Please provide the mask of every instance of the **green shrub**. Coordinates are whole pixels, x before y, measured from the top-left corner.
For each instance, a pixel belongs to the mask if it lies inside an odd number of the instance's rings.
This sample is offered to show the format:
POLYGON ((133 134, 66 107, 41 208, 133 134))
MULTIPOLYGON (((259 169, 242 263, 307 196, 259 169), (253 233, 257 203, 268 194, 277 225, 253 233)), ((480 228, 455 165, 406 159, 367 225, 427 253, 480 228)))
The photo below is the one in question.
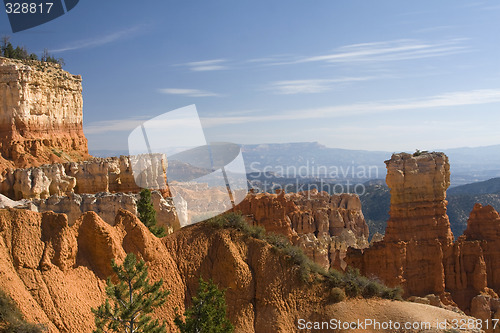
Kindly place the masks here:
POLYGON ((403 290, 400 286, 398 286, 394 288, 385 287, 385 288, 382 292, 380 297, 385 299, 396 300, 402 300, 403 290))
POLYGON ((369 281, 364 287, 362 291, 362 296, 365 298, 370 298, 381 295, 382 293, 382 288, 383 286, 375 281, 369 281))
POLYGON ((341 302, 346 299, 346 294, 344 290, 340 288, 336 287, 330 290, 328 297, 328 301, 332 303, 337 303, 341 302))
POLYGON ((352 298, 358 297, 361 293, 361 289, 359 285, 355 281, 347 280, 344 285, 344 289, 346 293, 346 295, 352 298))
POLYGON ((207 220, 207 224, 213 227, 218 228, 230 228, 238 230, 242 232, 247 236, 252 237, 258 239, 263 239, 265 235, 265 229, 260 226, 254 226, 250 225, 246 222, 245 217, 238 213, 230 212, 225 214, 217 216, 207 220))
POLYGON ((344 279, 343 281, 344 276, 343 273, 342 273, 337 270, 332 270, 329 270, 325 276, 327 282, 329 286, 333 288, 338 287, 343 287, 344 285, 344 279))
POLYGON ((1 332, 12 333, 37 333, 45 331, 45 327, 39 324, 35 324, 29 323, 24 320, 23 316, 17 306, 11 298, 0 289, 0 322, 1 332))
POLYGON ((279 234, 271 233, 267 235, 266 234, 265 240, 270 244, 276 249, 284 249, 290 246, 292 246, 289 240, 284 236, 279 234))

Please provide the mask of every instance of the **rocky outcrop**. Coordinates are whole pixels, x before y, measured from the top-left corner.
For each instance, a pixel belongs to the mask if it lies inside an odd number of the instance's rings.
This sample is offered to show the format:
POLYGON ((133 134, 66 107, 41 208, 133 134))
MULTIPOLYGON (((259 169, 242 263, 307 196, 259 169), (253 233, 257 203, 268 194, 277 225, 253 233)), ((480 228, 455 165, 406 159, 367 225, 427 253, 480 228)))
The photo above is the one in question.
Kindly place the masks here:
MULTIPOLYGON (((500 319, 499 307, 500 303, 498 296, 500 292, 500 269, 497 265, 500 261, 500 215, 490 206, 483 206, 476 203, 469 217, 467 228, 454 244, 453 250, 448 259, 445 271, 446 275, 446 287, 451 293, 456 303, 467 312, 478 318, 485 320, 500 319)), ((500 328, 495 332, 500 332, 500 328)))
MULTIPOLYGON (((119 264, 127 253, 133 252, 147 263, 152 280, 164 279, 164 288, 171 292, 166 303, 154 312, 153 316, 167 321, 167 331, 176 331, 173 321, 175 308, 182 313, 197 288, 198 278, 211 279, 226 291, 228 315, 237 332, 296 332, 299 319, 322 322, 334 318, 345 322, 368 318, 381 321, 436 320, 467 319, 457 314, 443 309, 431 310, 427 305, 378 300, 350 300, 334 305, 325 300, 329 287, 320 283, 312 284, 301 284, 298 272, 286 257, 278 255, 265 241, 245 237, 236 231, 212 229, 201 224, 191 226, 162 239, 156 238, 132 213, 119 210, 114 227, 105 222, 94 212, 86 212, 73 226, 69 226, 65 215, 50 212, 39 213, 22 210, 0 210, 0 286, 17 304, 28 321, 46 324, 50 333, 66 332, 77 333, 91 332, 94 327, 94 317, 90 310, 105 302, 105 278, 111 273, 110 260, 115 259, 119 264)), ((365 332, 374 332, 378 330, 368 328, 365 332)))
MULTIPOLYGON (((25 199, 45 199, 52 195, 62 196, 73 193, 82 194, 93 194, 103 192, 110 192, 115 193, 122 192, 126 193, 131 192, 138 193, 141 189, 135 182, 130 156, 121 156, 108 158, 93 158, 87 161, 46 165, 24 169, 9 169, 4 171, 0 180, 0 193, 16 200, 25 199)), ((157 169, 151 170, 159 173, 152 176, 156 179, 163 179, 166 185, 165 173, 157 169)), ((169 194, 167 187, 162 193, 169 194)))
MULTIPOLYGON (((22 61, 4 58, 0 57, 0 151, 2 158, 11 161, 10 166, 23 167, 57 162, 82 160, 89 157, 86 139, 83 132, 82 123, 82 80, 80 76, 73 75, 61 69, 59 65, 33 61, 22 61)), ((9 166, 9 162, 2 165, 9 166)))
POLYGON ((277 194, 262 193, 258 194, 251 193, 234 209, 249 217, 253 224, 265 227, 267 232, 285 235, 296 245, 300 246, 309 257, 325 268, 345 267, 343 260, 348 246, 362 248, 368 246, 366 239, 368 235, 368 229, 361 210, 361 204, 358 196, 353 194, 330 195, 325 192, 313 191, 286 194, 280 190, 277 194))
MULTIPOLYGON (((467 230, 454 243, 446 211, 446 190, 449 184, 449 166, 447 157, 441 153, 426 153, 416 156, 402 153, 393 155, 387 163, 388 172, 386 180, 391 190, 391 202, 390 217, 383 240, 372 243, 370 247, 364 250, 348 249, 346 261, 348 265, 359 268, 363 274, 376 276, 389 285, 393 286, 400 285, 404 288, 406 296, 424 296, 430 294, 437 294, 445 305, 457 305, 467 313, 479 313, 473 308, 484 308, 485 306, 472 305, 473 301, 479 294, 495 299, 500 291, 500 269, 497 264, 500 260, 500 217, 492 207, 476 205, 469 218, 467 230)), ((495 310, 491 307, 489 311, 495 316, 495 310)))
POLYGON ((402 153, 393 155, 391 159, 386 161, 387 171, 386 181, 391 191, 391 201, 390 218, 387 224, 386 232, 383 240, 375 243, 369 248, 365 250, 349 250, 346 260, 348 264, 360 269, 367 276, 376 275, 391 286, 399 285, 403 286, 406 295, 424 296, 431 293, 440 295, 445 292, 444 258, 448 255, 453 239, 448 218, 446 214, 446 190, 449 185, 449 165, 448 158, 442 153, 425 153, 417 156, 402 153))
POLYGON ((385 241, 390 242, 408 241, 413 240, 424 241, 437 239, 444 244, 452 243, 453 239, 448 218, 446 214, 446 191, 450 184, 450 167, 447 156, 443 153, 426 153, 416 156, 406 153, 394 154, 390 160, 386 161, 387 169, 386 182, 390 189, 391 196, 390 217, 387 223, 385 241))
MULTIPOLYGON (((69 226, 73 225, 85 212, 92 211, 98 214, 100 218, 111 225, 115 225, 115 217, 120 209, 127 210, 137 216, 137 202, 140 194, 110 193, 102 192, 97 194, 71 194, 67 196, 52 196, 46 199, 36 199, 30 202, 38 212, 43 212, 52 211, 58 213, 63 213, 67 215, 69 226)), ((167 235, 180 228, 179 220, 173 203, 171 198, 164 198, 159 191, 152 191, 152 200, 157 216, 157 224, 166 228, 167 235)))

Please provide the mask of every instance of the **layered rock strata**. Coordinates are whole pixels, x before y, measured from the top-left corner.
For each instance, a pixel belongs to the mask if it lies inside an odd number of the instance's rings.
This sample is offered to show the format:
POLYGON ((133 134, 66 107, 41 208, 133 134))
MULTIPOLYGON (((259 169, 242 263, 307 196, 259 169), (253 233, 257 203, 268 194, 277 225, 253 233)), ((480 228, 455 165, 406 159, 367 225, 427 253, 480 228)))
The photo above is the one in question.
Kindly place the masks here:
POLYGON ((301 247, 310 258, 325 268, 336 267, 345 267, 343 261, 348 246, 362 248, 367 246, 368 229, 361 210, 361 204, 358 196, 353 194, 330 195, 325 192, 314 191, 286 194, 280 191, 276 194, 262 193, 258 194, 250 193, 235 209, 248 217, 253 224, 265 227, 267 232, 286 235, 295 244, 301 247))
MULTIPOLYGON (((73 225, 85 212, 92 211, 98 214, 100 218, 109 224, 114 226, 116 213, 121 209, 127 210, 138 217, 137 206, 137 202, 140 194, 112 193, 103 192, 96 194, 71 194, 67 196, 58 196, 54 195, 46 199, 36 199, 31 202, 35 210, 41 212, 45 212, 52 211, 56 213, 63 213, 67 215, 69 226, 73 225)), ((172 198, 164 198, 160 192, 156 191, 152 191, 152 201, 156 213, 158 225, 163 226, 168 234, 180 229, 180 225, 176 210, 174 206, 172 198)))
POLYGON ((3 159, 12 163, 2 163, 3 166, 25 167, 57 162, 82 160, 89 157, 86 139, 83 132, 82 123, 82 78, 78 75, 73 75, 61 69, 59 65, 35 61, 22 61, 4 58, 0 57, 0 153, 3 159))
MULTIPOLYGON (((83 194, 93 194, 103 192, 110 192, 114 193, 123 192, 138 192, 142 189, 136 184, 134 177, 131 157, 127 156, 105 158, 93 158, 87 161, 60 163, 22 169, 8 169, 4 171, 0 180, 0 193, 16 200, 25 199, 45 199, 52 195, 64 196, 72 193, 83 194)), ((150 177, 166 181, 164 172, 159 169, 151 169, 152 172, 158 172, 150 177)), ((164 194, 169 194, 168 189, 164 189, 164 194)))

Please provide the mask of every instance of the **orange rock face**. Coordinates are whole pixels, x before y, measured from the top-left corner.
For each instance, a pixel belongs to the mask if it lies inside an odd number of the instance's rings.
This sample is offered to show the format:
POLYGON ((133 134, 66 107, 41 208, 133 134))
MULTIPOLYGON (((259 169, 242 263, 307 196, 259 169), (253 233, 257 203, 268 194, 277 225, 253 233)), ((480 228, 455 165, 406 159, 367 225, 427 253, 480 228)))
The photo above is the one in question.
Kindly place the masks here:
POLYGON ((359 268, 363 274, 377 276, 390 286, 401 285, 405 290, 405 295, 424 296, 428 294, 440 295, 443 303, 452 304, 456 302, 461 309, 470 313, 472 300, 479 294, 485 294, 495 298, 500 290, 500 216, 491 206, 483 207, 477 203, 469 218, 467 230, 454 243, 446 210, 446 190, 449 185, 449 165, 447 157, 442 153, 424 153, 418 156, 403 153, 394 155, 386 162, 388 171, 386 180, 391 190, 391 202, 390 215, 384 239, 363 250, 349 248, 346 260, 349 265, 359 268))
MULTIPOLYGON (((91 310, 104 302, 106 278, 111 273, 110 260, 115 259, 119 264, 127 253, 133 252, 147 263, 152 281, 164 279, 164 288, 171 292, 165 304, 154 312, 153 317, 166 321, 168 332, 178 331, 173 322, 176 307, 182 313, 198 286, 198 278, 211 279, 222 288, 226 289, 227 314, 235 327, 235 332, 281 333, 297 331, 298 319, 321 322, 334 318, 344 321, 354 321, 365 318, 405 322, 409 318, 433 321, 465 318, 454 313, 440 309, 434 310, 425 305, 383 300, 356 300, 333 304, 327 300, 330 287, 319 283, 313 284, 300 283, 298 271, 285 256, 278 255, 267 242, 246 237, 233 230, 215 230, 200 223, 183 229, 162 239, 155 238, 133 214, 123 210, 118 213, 114 227, 105 222, 94 212, 88 212, 72 226, 68 226, 65 214, 41 213, 12 209, 0 210, 0 288, 13 298, 28 321, 45 324, 49 333, 91 333, 95 327, 91 310)), ((365 332, 378 332, 375 328, 365 332)))
POLYGON ((446 214, 446 190, 450 184, 449 162, 447 156, 442 153, 433 153, 416 156, 405 153, 394 154, 390 160, 386 161, 387 169, 386 182, 390 189, 391 197, 390 218, 387 223, 386 233, 384 239, 390 242, 417 240, 421 241, 438 239, 444 244, 451 243, 453 239, 448 218, 446 214))
POLYGON ((448 259, 446 272, 447 276, 446 286, 452 293, 458 305, 468 310, 472 309, 471 303, 474 297, 479 294, 487 294, 496 299, 500 293, 500 268, 497 266, 500 261, 500 218, 498 213, 490 206, 483 206, 477 203, 470 215, 467 228, 464 232, 464 235, 458 238, 454 245, 453 252, 448 259))
POLYGON ((88 158, 87 140, 84 135, 82 125, 82 92, 81 77, 72 75, 62 70, 60 66, 36 61, 24 62, 0 57, 0 150, 1 156, 4 160, 3 166, 25 167, 70 160, 80 160, 88 158))
POLYGON ((276 194, 263 193, 259 194, 250 194, 234 209, 248 216, 253 223, 264 227, 268 232, 281 234, 286 236, 296 245, 302 248, 307 255, 317 263, 326 268, 346 266, 343 262, 348 245, 357 248, 367 246, 366 239, 368 235, 368 228, 361 210, 361 204, 358 196, 353 194, 330 195, 325 192, 314 191, 287 194, 280 192, 276 194))

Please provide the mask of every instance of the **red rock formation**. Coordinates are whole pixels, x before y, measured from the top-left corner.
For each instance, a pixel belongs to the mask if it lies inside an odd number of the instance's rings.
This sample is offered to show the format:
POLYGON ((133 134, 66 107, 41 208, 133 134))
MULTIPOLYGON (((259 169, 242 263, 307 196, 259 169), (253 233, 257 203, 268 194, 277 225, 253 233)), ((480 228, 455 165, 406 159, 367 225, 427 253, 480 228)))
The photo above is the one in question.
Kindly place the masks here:
POLYGON ((152 280, 164 279, 165 288, 171 291, 166 303, 154 313, 154 317, 166 320, 168 331, 176 331, 173 321, 175 308, 182 312, 197 288, 198 278, 211 279, 226 291, 229 317, 238 332, 261 333, 296 332, 299 318, 314 321, 327 321, 331 318, 347 321, 369 318, 384 321, 390 320, 402 322, 410 320, 463 319, 458 314, 440 309, 434 310, 425 305, 381 300, 354 300, 331 305, 326 299, 329 287, 319 283, 301 284, 297 270, 286 257, 278 255, 265 241, 245 237, 233 230, 215 230, 199 224, 183 229, 163 239, 158 239, 131 213, 124 211, 118 213, 115 226, 111 226, 103 221, 93 212, 86 213, 75 225, 69 227, 65 215, 9 209, 0 211, 0 288, 13 298, 28 321, 46 324, 50 333, 78 333, 91 332, 94 327, 94 317, 90 310, 103 303, 105 295, 105 279, 110 272, 110 259, 122 261, 126 253, 132 252, 146 261, 152 280))
POLYGON ((449 165, 447 157, 442 153, 425 153, 418 156, 402 153, 393 155, 390 161, 386 161, 388 171, 386 180, 391 190, 391 204, 390 215, 384 239, 365 250, 349 250, 346 259, 348 264, 359 268, 364 275, 376 275, 389 285, 400 285, 404 287, 406 295, 424 296, 431 293, 442 294, 445 290, 445 281, 443 259, 453 239, 446 211, 445 191, 449 185, 449 165))
POLYGON ((387 223, 386 233, 384 239, 388 242, 394 242, 416 240, 420 241, 437 239, 444 244, 452 243, 453 239, 448 218, 446 214, 446 190, 450 184, 449 162, 447 156, 442 153, 426 153, 416 156, 405 153, 394 154, 390 160, 386 161, 387 169, 386 182, 390 189, 391 199, 390 218, 387 223))
POLYGON ((478 294, 487 294, 496 299, 500 293, 500 267, 497 266, 500 261, 500 215, 490 206, 483 206, 477 203, 470 215, 467 228, 462 236, 455 242, 453 251, 448 260, 446 272, 446 286, 451 292, 455 300, 459 306, 464 309, 473 312, 472 301, 478 294))
POLYGON ((71 160, 81 160, 89 157, 88 153, 87 142, 82 129, 82 94, 81 77, 72 75, 61 69, 59 65, 32 61, 20 61, 0 57, 0 152, 3 159, 11 160, 16 167, 24 167, 71 160))
POLYGON ((391 189, 391 210, 385 236, 382 241, 373 243, 370 248, 363 250, 349 249, 346 260, 349 265, 359 268, 363 274, 377 276, 390 286, 401 285, 405 290, 405 295, 425 296, 432 293, 440 296, 444 303, 452 304, 456 302, 462 310, 471 313, 472 301, 478 294, 485 294, 495 298, 500 289, 500 216, 491 206, 476 205, 470 216, 467 229, 461 237, 454 243, 446 211, 446 190, 449 184, 449 166, 447 157, 442 153, 426 153, 416 156, 402 153, 393 155, 386 163, 388 168, 387 183, 391 189))
POLYGON ((307 255, 317 263, 326 268, 345 267, 343 260, 348 246, 359 248, 367 246, 368 227, 361 211, 361 204, 358 196, 353 194, 330 195, 325 192, 313 191, 286 194, 282 191, 275 194, 264 193, 256 194, 250 193, 235 209, 248 216, 253 223, 264 227, 268 232, 281 234, 286 236, 296 245, 302 248, 307 255))
POLYGON ((291 212, 299 210, 293 201, 289 200, 289 196, 286 196, 283 191, 279 194, 271 194, 267 193, 255 194, 250 193, 234 210, 248 216, 253 223, 265 227, 267 232, 281 234, 286 236, 291 240, 297 240, 297 232, 293 230, 289 215, 291 212))

